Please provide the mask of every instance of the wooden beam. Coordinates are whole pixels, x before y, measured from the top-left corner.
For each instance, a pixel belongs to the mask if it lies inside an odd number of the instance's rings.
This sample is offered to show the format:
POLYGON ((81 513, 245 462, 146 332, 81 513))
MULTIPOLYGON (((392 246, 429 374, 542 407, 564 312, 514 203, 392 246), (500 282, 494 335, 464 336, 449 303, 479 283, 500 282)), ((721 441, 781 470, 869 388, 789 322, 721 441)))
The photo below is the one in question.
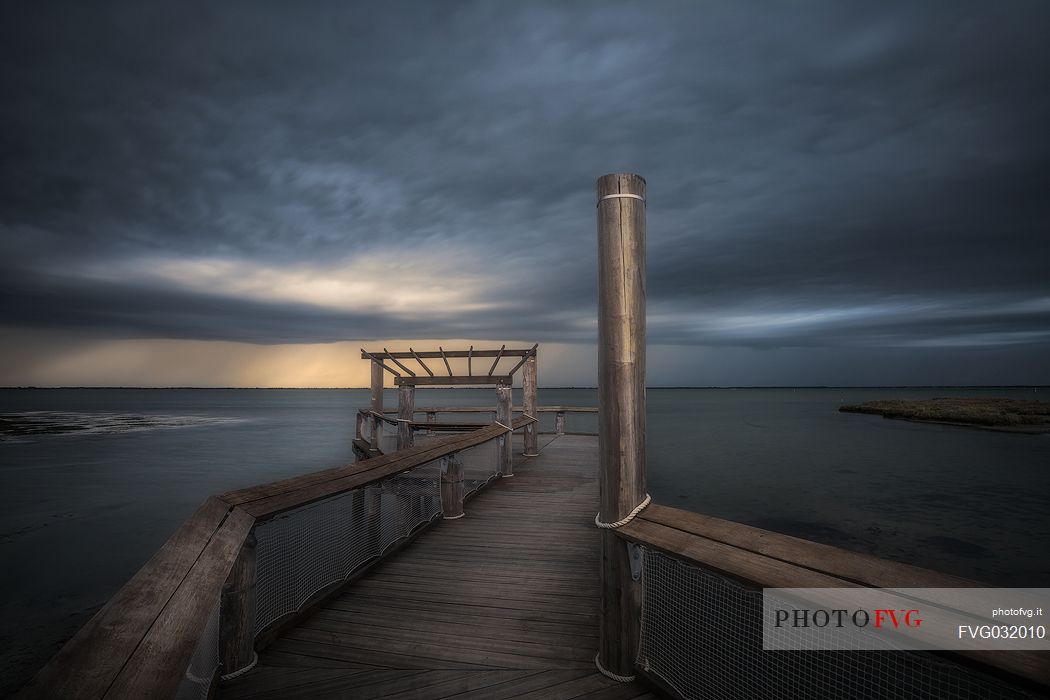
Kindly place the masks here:
POLYGON ((257 598, 256 593, 256 538, 254 533, 249 533, 243 544, 239 555, 223 586, 220 610, 220 637, 219 650, 224 675, 235 672, 250 666, 255 659, 254 648, 257 598))
POLYGON ((468 366, 468 375, 472 375, 472 364, 473 350, 473 346, 470 346, 467 354, 468 366))
MULTIPOLYGON (((473 432, 441 438, 433 443, 390 453, 344 467, 338 467, 230 493, 222 498, 229 503, 235 501, 246 511, 260 520, 357 488, 374 483, 417 466, 492 440, 508 431, 502 427, 492 424, 473 432)), ((522 429, 531 419, 522 417, 514 420, 511 425, 514 430, 522 429)))
MULTIPOLYGON (((452 359, 462 359, 470 357, 479 358, 494 358, 500 353, 499 349, 482 350, 478 349, 468 349, 464 350, 443 350, 445 357, 452 359)), ((531 352, 531 348, 522 348, 512 349, 508 348, 503 351, 503 357, 525 357, 531 352)), ((416 351, 420 358, 427 359, 441 359, 443 351, 416 351)), ((391 358, 406 359, 414 359, 412 352, 390 352, 391 358)), ((361 359, 370 359, 363 349, 361 359)))
MULTIPOLYGON (((523 359, 525 366, 522 377, 523 401, 523 414, 530 416, 537 417, 537 358, 535 353, 523 359)), ((523 456, 538 456, 538 424, 531 424, 525 428, 523 447, 523 456)))
MULTIPOLYGON (((506 426, 512 426, 511 408, 512 404, 512 387, 508 384, 496 386, 497 399, 496 416, 495 421, 506 426)), ((513 476, 512 436, 510 432, 500 436, 498 443, 498 464, 497 471, 505 477, 513 476)))
MULTIPOLYGON (((597 180, 599 404, 600 521, 617 522, 642 502, 646 495, 645 460, 645 352, 646 348, 645 263, 645 180, 633 174, 609 174, 597 180)), ((618 675, 632 675, 638 647, 641 599, 640 586, 633 579, 626 545, 610 530, 602 530, 599 656, 602 667, 618 675)))
POLYGON ((458 459, 457 455, 451 455, 443 459, 440 481, 441 491, 442 514, 445 519, 456 519, 463 517, 464 473, 462 461, 458 459))
POLYGON ((210 541, 180 585, 107 692, 106 698, 151 698, 174 697, 219 599, 222 587, 230 572, 254 523, 254 518, 235 507, 210 541))
POLYGON ((414 411, 414 404, 415 384, 403 384, 399 386, 398 397, 398 450, 403 450, 412 446, 413 442, 413 433, 411 423, 414 411))
POLYGON ((489 371, 488 372, 488 376, 492 376, 493 373, 499 361, 503 355, 504 350, 506 349, 505 343, 501 348, 494 361, 489 371))
POLYGON ((417 353, 410 347, 410 351, 416 360, 423 368, 427 372, 429 376, 433 377, 434 373, 430 369, 423 361, 417 353))
POLYGON ((506 375, 488 376, 481 375, 467 376, 460 376, 408 377, 399 377, 395 379, 395 385, 400 386, 410 385, 419 386, 441 386, 448 385, 452 386, 473 385, 509 385, 514 381, 512 377, 506 375))
POLYGON ((381 368, 390 372, 395 376, 400 376, 400 374, 391 368, 387 367, 382 361, 381 359, 370 353, 368 353, 362 349, 362 359, 371 359, 374 363, 378 364, 381 368))
POLYGON ((153 556, 55 655, 23 690, 21 698, 101 698, 127 663, 227 517, 230 505, 212 496, 181 526, 153 556))
POLYGON ((396 358, 384 347, 383 349, 386 356, 390 358, 396 365, 406 372, 409 376, 415 376, 415 373, 402 363, 396 358))
MULTIPOLYGON (((370 406, 372 413, 371 423, 370 450, 379 452, 380 447, 381 425, 381 419, 383 412, 383 373, 380 367, 385 367, 381 361, 374 359, 371 366, 370 406)), ((395 372, 395 379, 401 376, 395 372)))
POLYGON ((531 357, 534 358, 538 347, 538 343, 532 347, 529 355, 523 356, 521 360, 509 371, 505 374, 512 375, 531 357))
POLYGON ((439 349, 442 358, 446 367, 449 376, 453 376, 453 372, 447 357, 443 349, 439 345, 439 349))

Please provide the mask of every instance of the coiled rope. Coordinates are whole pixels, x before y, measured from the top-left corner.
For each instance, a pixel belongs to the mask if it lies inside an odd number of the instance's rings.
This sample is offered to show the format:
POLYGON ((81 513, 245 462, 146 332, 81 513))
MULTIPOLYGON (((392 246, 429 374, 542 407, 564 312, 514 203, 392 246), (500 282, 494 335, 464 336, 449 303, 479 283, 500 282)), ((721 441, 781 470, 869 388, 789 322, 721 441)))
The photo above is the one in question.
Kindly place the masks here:
POLYGON ((617 521, 610 523, 605 523, 600 520, 600 512, 595 515, 594 522, 597 527, 603 529, 614 529, 619 528, 629 523, 634 519, 651 503, 652 499, 650 495, 646 494, 644 500, 640 503, 625 517, 617 521))

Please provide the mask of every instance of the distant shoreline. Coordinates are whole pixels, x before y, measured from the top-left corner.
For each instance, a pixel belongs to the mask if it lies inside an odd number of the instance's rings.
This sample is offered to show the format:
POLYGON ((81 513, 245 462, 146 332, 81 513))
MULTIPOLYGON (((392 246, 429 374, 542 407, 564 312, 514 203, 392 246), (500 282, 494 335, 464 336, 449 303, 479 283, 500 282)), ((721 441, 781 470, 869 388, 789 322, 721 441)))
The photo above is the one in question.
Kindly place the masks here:
POLYGON ((1032 434, 1050 433, 1050 402, 1020 399, 935 398, 922 400, 893 400, 871 401, 860 404, 840 406, 839 411, 844 412, 882 415, 884 418, 1005 432, 1032 434))

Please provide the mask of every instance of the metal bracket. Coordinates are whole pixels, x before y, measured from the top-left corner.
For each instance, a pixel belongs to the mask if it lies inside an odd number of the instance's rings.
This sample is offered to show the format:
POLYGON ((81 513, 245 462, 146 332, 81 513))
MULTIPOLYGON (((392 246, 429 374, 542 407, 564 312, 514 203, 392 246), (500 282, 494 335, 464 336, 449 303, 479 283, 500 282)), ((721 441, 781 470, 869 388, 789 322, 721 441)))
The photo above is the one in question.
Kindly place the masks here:
POLYGON ((640 546, 638 544, 627 542, 628 557, 630 562, 632 579, 634 581, 639 581, 642 573, 642 554, 640 546))

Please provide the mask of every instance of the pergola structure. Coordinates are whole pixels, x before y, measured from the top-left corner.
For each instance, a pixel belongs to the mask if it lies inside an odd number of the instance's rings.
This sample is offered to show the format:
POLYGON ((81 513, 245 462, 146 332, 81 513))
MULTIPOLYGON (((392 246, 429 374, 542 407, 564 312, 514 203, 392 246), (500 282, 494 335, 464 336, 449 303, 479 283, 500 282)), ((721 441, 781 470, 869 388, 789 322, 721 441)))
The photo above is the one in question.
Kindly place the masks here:
MULTIPOLYGON (((385 348, 380 352, 361 350, 361 358, 371 360, 371 409, 374 421, 372 435, 379 435, 379 417, 383 412, 383 381, 384 371, 394 375, 394 383, 398 388, 398 450, 412 446, 412 423, 415 410, 415 387, 495 385, 497 397, 496 408, 496 422, 510 428, 512 420, 512 386, 514 374, 522 369, 523 413, 534 418, 537 414, 537 343, 531 349, 507 349, 506 344, 497 349, 444 350, 416 352, 412 347, 406 352, 391 352, 385 348), (467 359, 467 374, 455 374, 449 359, 467 359), (487 365, 487 359, 493 358, 485 374, 473 374, 473 364, 475 357, 487 365), (441 361, 447 374, 438 374, 426 363, 427 359, 441 361), (518 361, 508 370, 496 371, 503 358, 518 361), (401 360, 418 364, 425 374, 418 374, 401 360), (398 369, 386 364, 387 359, 398 369)), ((524 427, 524 454, 531 457, 537 454, 537 422, 524 427)), ((503 441, 501 459, 509 468, 511 442, 509 436, 503 441)), ((441 366, 434 363, 440 372, 441 366)))

